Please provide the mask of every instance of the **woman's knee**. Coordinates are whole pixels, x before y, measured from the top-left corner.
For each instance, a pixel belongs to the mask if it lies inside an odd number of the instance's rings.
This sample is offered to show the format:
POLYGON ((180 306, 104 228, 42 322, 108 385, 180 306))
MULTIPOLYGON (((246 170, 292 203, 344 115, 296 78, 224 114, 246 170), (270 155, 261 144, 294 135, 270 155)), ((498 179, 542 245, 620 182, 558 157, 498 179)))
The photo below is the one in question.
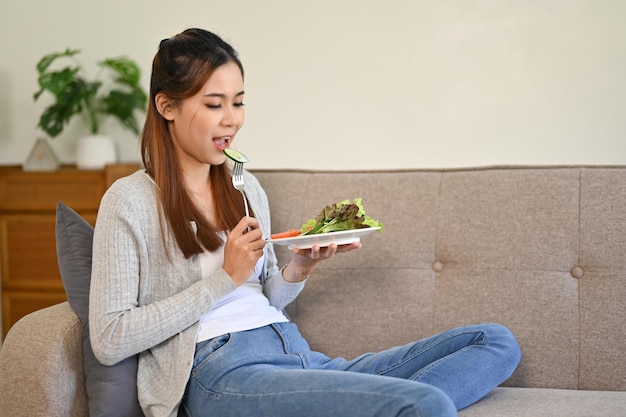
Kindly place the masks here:
POLYGON ((521 360, 521 349, 515 336, 509 328, 503 325, 495 323, 490 323, 485 325, 485 333, 486 333, 484 342, 494 349, 498 351, 504 363, 515 369, 521 360))

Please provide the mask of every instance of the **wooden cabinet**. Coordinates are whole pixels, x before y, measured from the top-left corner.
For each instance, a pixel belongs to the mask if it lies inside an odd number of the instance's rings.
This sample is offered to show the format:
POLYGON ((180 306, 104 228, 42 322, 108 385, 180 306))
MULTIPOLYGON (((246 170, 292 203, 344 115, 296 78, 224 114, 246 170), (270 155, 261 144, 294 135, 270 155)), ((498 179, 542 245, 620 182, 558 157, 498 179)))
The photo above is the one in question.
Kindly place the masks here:
POLYGON ((2 304, 2 328, 4 337, 12 325, 23 316, 34 311, 67 300, 57 264, 55 236, 56 208, 57 202, 61 201, 74 209, 93 225, 95 221, 100 200, 105 191, 116 179, 134 172, 140 167, 136 164, 117 164, 108 166, 101 170, 79 170, 71 166, 65 166, 58 170, 50 172, 26 172, 19 167, 5 166, 0 168, 0 264, 2 304))

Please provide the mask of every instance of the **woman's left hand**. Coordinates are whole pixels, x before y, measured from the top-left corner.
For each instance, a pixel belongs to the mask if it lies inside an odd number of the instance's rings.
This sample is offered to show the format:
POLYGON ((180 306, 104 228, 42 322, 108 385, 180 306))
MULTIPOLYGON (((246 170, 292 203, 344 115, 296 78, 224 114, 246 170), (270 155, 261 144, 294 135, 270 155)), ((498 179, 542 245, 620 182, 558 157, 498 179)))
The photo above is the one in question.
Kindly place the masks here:
POLYGON ((351 251, 361 247, 361 242, 355 242, 350 244, 342 245, 331 244, 330 246, 324 247, 314 246, 309 249, 294 249, 291 261, 283 270, 283 276, 286 281, 291 282, 298 282, 304 280, 317 266, 321 261, 332 258, 337 254, 351 251))

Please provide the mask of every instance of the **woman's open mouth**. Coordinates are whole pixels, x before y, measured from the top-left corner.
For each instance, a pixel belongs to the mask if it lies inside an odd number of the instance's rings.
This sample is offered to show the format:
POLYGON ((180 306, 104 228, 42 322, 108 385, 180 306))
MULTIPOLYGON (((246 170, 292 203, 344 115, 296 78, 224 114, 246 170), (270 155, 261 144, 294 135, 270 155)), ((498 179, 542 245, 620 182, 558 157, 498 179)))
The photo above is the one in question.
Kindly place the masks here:
POLYGON ((227 149, 230 145, 232 138, 231 136, 221 136, 223 137, 219 137, 213 138, 213 141, 216 147, 221 150, 227 149))

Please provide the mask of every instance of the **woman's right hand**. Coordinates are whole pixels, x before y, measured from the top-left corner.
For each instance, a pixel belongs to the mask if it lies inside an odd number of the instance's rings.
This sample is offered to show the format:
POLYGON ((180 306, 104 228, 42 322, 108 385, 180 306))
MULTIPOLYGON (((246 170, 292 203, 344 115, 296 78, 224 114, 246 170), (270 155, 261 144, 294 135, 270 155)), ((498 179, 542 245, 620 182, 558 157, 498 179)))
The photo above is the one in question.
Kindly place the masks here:
POLYGON ((237 287, 241 285, 248 280, 254 269, 258 260, 263 254, 263 249, 265 245, 259 223, 255 218, 249 217, 244 217, 228 234, 227 239, 225 244, 223 269, 227 272, 237 287))

